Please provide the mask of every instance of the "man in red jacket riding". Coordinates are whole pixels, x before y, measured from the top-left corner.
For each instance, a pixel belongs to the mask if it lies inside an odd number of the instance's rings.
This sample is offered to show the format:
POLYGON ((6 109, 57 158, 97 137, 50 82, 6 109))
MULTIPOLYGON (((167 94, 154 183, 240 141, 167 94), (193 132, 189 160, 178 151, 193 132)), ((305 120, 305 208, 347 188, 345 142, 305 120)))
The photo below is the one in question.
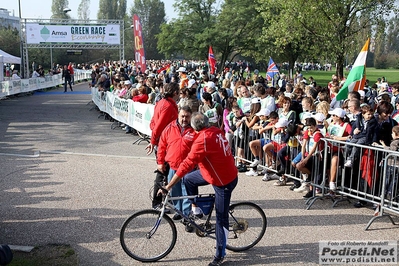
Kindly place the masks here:
MULTIPOLYGON (((227 140, 224 136, 224 133, 218 128, 209 126, 208 118, 204 114, 198 113, 193 113, 191 121, 191 125, 197 133, 194 140, 190 152, 180 165, 170 182, 164 188, 169 191, 182 177, 187 191, 187 195, 198 195, 198 186, 211 184, 214 188, 215 194, 216 226, 216 254, 213 261, 209 265, 211 266, 220 265, 224 259, 229 226, 228 217, 228 213, 232 191, 236 186, 238 181, 237 174, 237 170, 231 150, 227 140), (198 164, 199 169, 190 173, 198 164)), ((198 207, 193 205, 193 215, 200 214, 198 207)))

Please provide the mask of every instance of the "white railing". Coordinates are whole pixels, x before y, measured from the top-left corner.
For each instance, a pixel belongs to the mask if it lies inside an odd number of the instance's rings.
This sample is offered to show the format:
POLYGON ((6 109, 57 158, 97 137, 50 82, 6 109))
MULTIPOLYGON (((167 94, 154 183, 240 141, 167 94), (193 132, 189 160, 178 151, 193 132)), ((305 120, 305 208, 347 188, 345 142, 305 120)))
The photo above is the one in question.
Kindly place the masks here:
MULTIPOLYGON (((24 93, 42 89, 54 87, 63 84, 62 74, 57 74, 50 76, 50 75, 43 77, 26 79, 14 80, 9 80, 0 82, 0 98, 1 98, 21 93, 24 93)), ((74 75, 74 80, 77 81, 91 79, 91 71, 87 70, 80 70, 76 69, 74 75)))

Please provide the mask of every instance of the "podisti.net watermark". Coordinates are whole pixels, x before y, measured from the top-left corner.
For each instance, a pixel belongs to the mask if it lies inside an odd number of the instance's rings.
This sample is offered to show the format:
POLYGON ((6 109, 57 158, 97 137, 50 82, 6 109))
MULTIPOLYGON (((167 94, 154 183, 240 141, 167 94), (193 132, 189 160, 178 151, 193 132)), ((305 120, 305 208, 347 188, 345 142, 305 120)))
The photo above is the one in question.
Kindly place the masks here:
POLYGON ((319 265, 328 265, 363 264, 385 264, 383 265, 391 264, 398 265, 397 241, 319 241, 319 265))

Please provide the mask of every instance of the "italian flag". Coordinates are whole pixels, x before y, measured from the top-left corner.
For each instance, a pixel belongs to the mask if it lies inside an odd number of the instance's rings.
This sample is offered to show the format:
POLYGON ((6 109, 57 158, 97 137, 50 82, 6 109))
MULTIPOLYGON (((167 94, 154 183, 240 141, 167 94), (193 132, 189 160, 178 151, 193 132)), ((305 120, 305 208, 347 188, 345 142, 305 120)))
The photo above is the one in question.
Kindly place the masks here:
POLYGON ((363 47, 356 60, 344 84, 336 96, 336 101, 347 99, 349 92, 363 90, 366 78, 366 72, 365 74, 366 66, 366 61, 369 44, 370 39, 368 39, 363 47))

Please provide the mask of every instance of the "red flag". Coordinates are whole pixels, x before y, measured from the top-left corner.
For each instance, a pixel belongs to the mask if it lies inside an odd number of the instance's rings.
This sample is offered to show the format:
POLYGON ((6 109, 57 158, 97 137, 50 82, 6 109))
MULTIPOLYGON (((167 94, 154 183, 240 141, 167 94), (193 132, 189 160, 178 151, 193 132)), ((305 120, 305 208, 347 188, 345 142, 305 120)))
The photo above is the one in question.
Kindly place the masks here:
POLYGON ((170 64, 168 64, 164 66, 158 70, 157 71, 158 74, 164 71, 165 69, 168 73, 169 67, 170 69, 170 64))
POLYGON ((208 57, 208 61, 210 69, 210 74, 214 74, 215 72, 216 61, 215 57, 213 53, 212 47, 210 45, 209 50, 208 57))

